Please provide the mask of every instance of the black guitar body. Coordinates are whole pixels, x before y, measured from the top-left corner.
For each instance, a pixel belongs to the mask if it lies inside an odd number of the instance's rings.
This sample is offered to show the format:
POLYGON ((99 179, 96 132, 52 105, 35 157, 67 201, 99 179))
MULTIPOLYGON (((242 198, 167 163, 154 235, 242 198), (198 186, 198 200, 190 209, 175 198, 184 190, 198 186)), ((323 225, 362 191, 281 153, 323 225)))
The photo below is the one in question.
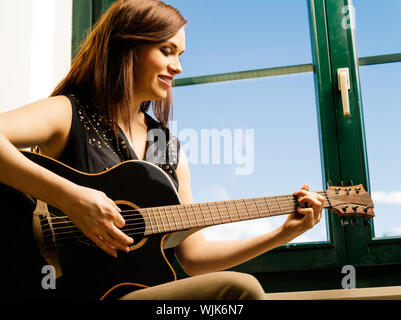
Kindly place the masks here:
MULTIPOLYGON (((2 287, 6 286, 10 298, 68 298, 99 299, 111 288, 122 283, 128 283, 111 292, 108 297, 115 298, 125 293, 147 286, 151 286, 175 280, 175 274, 165 257, 160 245, 165 234, 153 235, 147 238, 143 245, 127 253, 119 251, 117 258, 111 257, 95 246, 90 246, 78 240, 68 245, 60 246, 57 250, 62 272, 62 276, 56 280, 56 289, 43 289, 42 282, 47 273, 42 273, 42 267, 48 264, 42 256, 33 235, 32 215, 37 202, 28 196, 4 185, 0 185, 3 223, 2 234, 2 243, 6 248, 6 256, 2 263, 2 287)), ((179 204, 179 198, 169 177, 157 167, 145 161, 127 161, 104 172, 92 175, 77 171, 49 158, 30 152, 22 153, 36 163, 77 184, 103 191, 107 196, 115 201, 121 200, 130 202, 140 208, 144 208, 179 204)), ((140 243, 144 238, 143 234, 139 234, 134 237, 134 245, 140 243)), ((59 211, 49 206, 49 211, 55 214, 59 211)), ((165 253, 168 258, 172 249, 167 249, 165 253)))

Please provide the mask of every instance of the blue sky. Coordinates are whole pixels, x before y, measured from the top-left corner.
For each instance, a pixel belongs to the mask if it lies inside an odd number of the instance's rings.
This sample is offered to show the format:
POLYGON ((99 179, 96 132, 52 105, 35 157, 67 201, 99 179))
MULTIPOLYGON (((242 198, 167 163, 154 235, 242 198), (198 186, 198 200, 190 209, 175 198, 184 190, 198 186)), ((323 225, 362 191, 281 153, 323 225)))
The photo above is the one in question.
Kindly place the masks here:
MULTIPOLYGON (((401 236, 401 172, 400 168, 401 148, 401 133, 400 129, 401 113, 401 86, 399 78, 401 71, 401 62, 395 63, 370 66, 364 66, 360 68, 360 76, 365 125, 371 189, 373 193, 376 207, 375 232, 377 236, 401 236)), ((401 1, 395 0, 376 1, 370 0, 354 0, 356 16, 356 30, 357 48, 359 57, 395 53, 401 53, 401 1)))
MULTIPOLYGON (((190 163, 194 201, 199 202, 234 199, 290 193, 298 189, 304 182, 308 182, 313 190, 323 190, 322 182, 313 73, 283 76, 174 88, 175 107, 174 111, 177 133, 188 156, 194 145, 198 144, 198 156, 190 163), (235 174, 241 164, 231 155, 231 164, 211 164, 211 158, 208 164, 201 163, 202 147, 202 131, 213 129, 223 132, 225 128, 230 134, 225 137, 235 145, 234 131, 242 132, 242 137, 246 137, 246 130, 252 130, 253 152, 251 174, 243 175, 235 174)), ((182 58, 183 74, 179 77, 184 77, 308 63, 312 63, 307 5, 305 0, 263 1, 256 0, 244 2, 221 0, 190 1, 186 0, 165 0, 180 10, 189 23, 186 28, 186 52, 182 58)), ((401 190, 399 163, 401 135, 397 127, 401 118, 399 78, 401 63, 360 68, 372 191, 382 192, 377 204, 376 234, 401 235, 401 218, 396 219, 401 210, 401 203, 397 193, 388 195, 401 190)), ((400 32, 401 28, 401 1, 360 1, 354 1, 356 12, 356 32, 359 57, 401 52, 400 32)), ((266 231, 279 225, 285 217, 279 217, 210 228, 204 232, 210 239, 239 238, 266 231)), ((320 224, 300 237, 295 241, 317 241, 326 239, 325 219, 320 224)), ((219 152, 223 160, 224 149, 222 145, 219 152)), ((241 155, 247 157, 247 149, 243 148, 241 155)))

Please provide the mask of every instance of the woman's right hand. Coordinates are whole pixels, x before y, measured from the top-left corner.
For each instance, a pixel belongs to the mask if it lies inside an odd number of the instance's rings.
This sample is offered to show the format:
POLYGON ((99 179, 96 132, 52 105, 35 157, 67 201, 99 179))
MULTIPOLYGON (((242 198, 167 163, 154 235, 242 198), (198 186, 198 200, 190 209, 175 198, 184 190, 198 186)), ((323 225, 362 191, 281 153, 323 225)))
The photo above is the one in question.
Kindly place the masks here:
POLYGON ((31 161, 16 148, 26 148, 30 146, 38 146, 42 150, 48 150, 44 154, 54 158, 61 153, 67 142, 71 126, 72 116, 72 109, 70 100, 64 96, 58 96, 37 101, 20 108, 0 114, 0 182, 10 186, 37 199, 56 207, 66 214, 75 225, 90 239, 98 246, 112 256, 116 256, 116 249, 128 251, 128 245, 133 244, 133 239, 124 234, 119 228, 123 227, 125 223, 116 204, 102 192, 77 185, 37 164, 31 161))
POLYGON ((117 257, 116 248, 128 252, 129 250, 129 245, 133 244, 133 239, 125 234, 120 229, 125 225, 125 221, 120 213, 120 208, 103 192, 93 189, 81 186, 75 185, 73 192, 69 192, 67 196, 62 199, 59 209, 70 218, 73 224, 77 227, 100 248, 113 257, 117 257))

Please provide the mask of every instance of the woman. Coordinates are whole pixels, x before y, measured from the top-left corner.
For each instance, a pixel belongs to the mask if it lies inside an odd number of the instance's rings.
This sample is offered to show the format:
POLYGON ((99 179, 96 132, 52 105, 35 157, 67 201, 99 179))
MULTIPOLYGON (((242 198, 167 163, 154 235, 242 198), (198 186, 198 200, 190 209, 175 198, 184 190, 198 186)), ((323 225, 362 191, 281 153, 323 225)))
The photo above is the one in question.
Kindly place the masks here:
MULTIPOLYGON (((171 86, 173 78, 182 72, 180 58, 185 49, 185 20, 177 10, 157 0, 121 0, 114 3, 100 20, 81 48, 68 75, 55 89, 51 97, 0 115, 0 178, 1 182, 54 206, 66 214, 77 227, 100 248, 110 255, 117 256, 117 249, 127 251, 134 240, 120 231, 125 222, 117 205, 102 192, 75 184, 28 160, 16 149, 37 146, 40 153, 58 160, 78 170, 89 172, 99 172, 122 161, 133 159, 140 159, 155 163, 168 172, 178 191, 182 204, 193 203, 190 185, 190 174, 184 152, 179 152, 179 142, 174 150, 161 150, 161 154, 171 155, 171 159, 153 157, 149 147, 152 143, 149 132, 158 127, 171 139, 167 126, 171 108, 171 86), (145 113, 151 105, 158 122, 145 113)), ((310 192, 306 184, 293 195, 300 196, 299 203, 308 203, 310 208, 298 208, 298 215, 289 215, 285 223, 274 231, 246 240, 207 242, 200 231, 193 232, 175 248, 175 254, 184 271, 192 277, 174 282, 131 292, 122 299, 264 299, 264 291, 256 279, 249 275, 233 272, 217 272, 242 263, 280 245, 285 244, 312 227, 321 219, 323 200, 321 196, 310 192)))

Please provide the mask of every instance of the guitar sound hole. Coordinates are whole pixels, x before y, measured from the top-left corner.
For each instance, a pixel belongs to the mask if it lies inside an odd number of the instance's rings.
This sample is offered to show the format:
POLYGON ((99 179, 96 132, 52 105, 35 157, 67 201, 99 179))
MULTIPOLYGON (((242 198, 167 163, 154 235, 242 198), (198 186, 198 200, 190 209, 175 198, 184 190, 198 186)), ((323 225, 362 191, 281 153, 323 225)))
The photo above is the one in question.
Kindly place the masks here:
POLYGON ((121 230, 127 235, 133 238, 134 242, 133 247, 135 247, 144 239, 145 227, 146 227, 144 218, 137 209, 134 204, 120 201, 116 201, 116 203, 121 210, 121 214, 125 221, 125 226, 121 230))

